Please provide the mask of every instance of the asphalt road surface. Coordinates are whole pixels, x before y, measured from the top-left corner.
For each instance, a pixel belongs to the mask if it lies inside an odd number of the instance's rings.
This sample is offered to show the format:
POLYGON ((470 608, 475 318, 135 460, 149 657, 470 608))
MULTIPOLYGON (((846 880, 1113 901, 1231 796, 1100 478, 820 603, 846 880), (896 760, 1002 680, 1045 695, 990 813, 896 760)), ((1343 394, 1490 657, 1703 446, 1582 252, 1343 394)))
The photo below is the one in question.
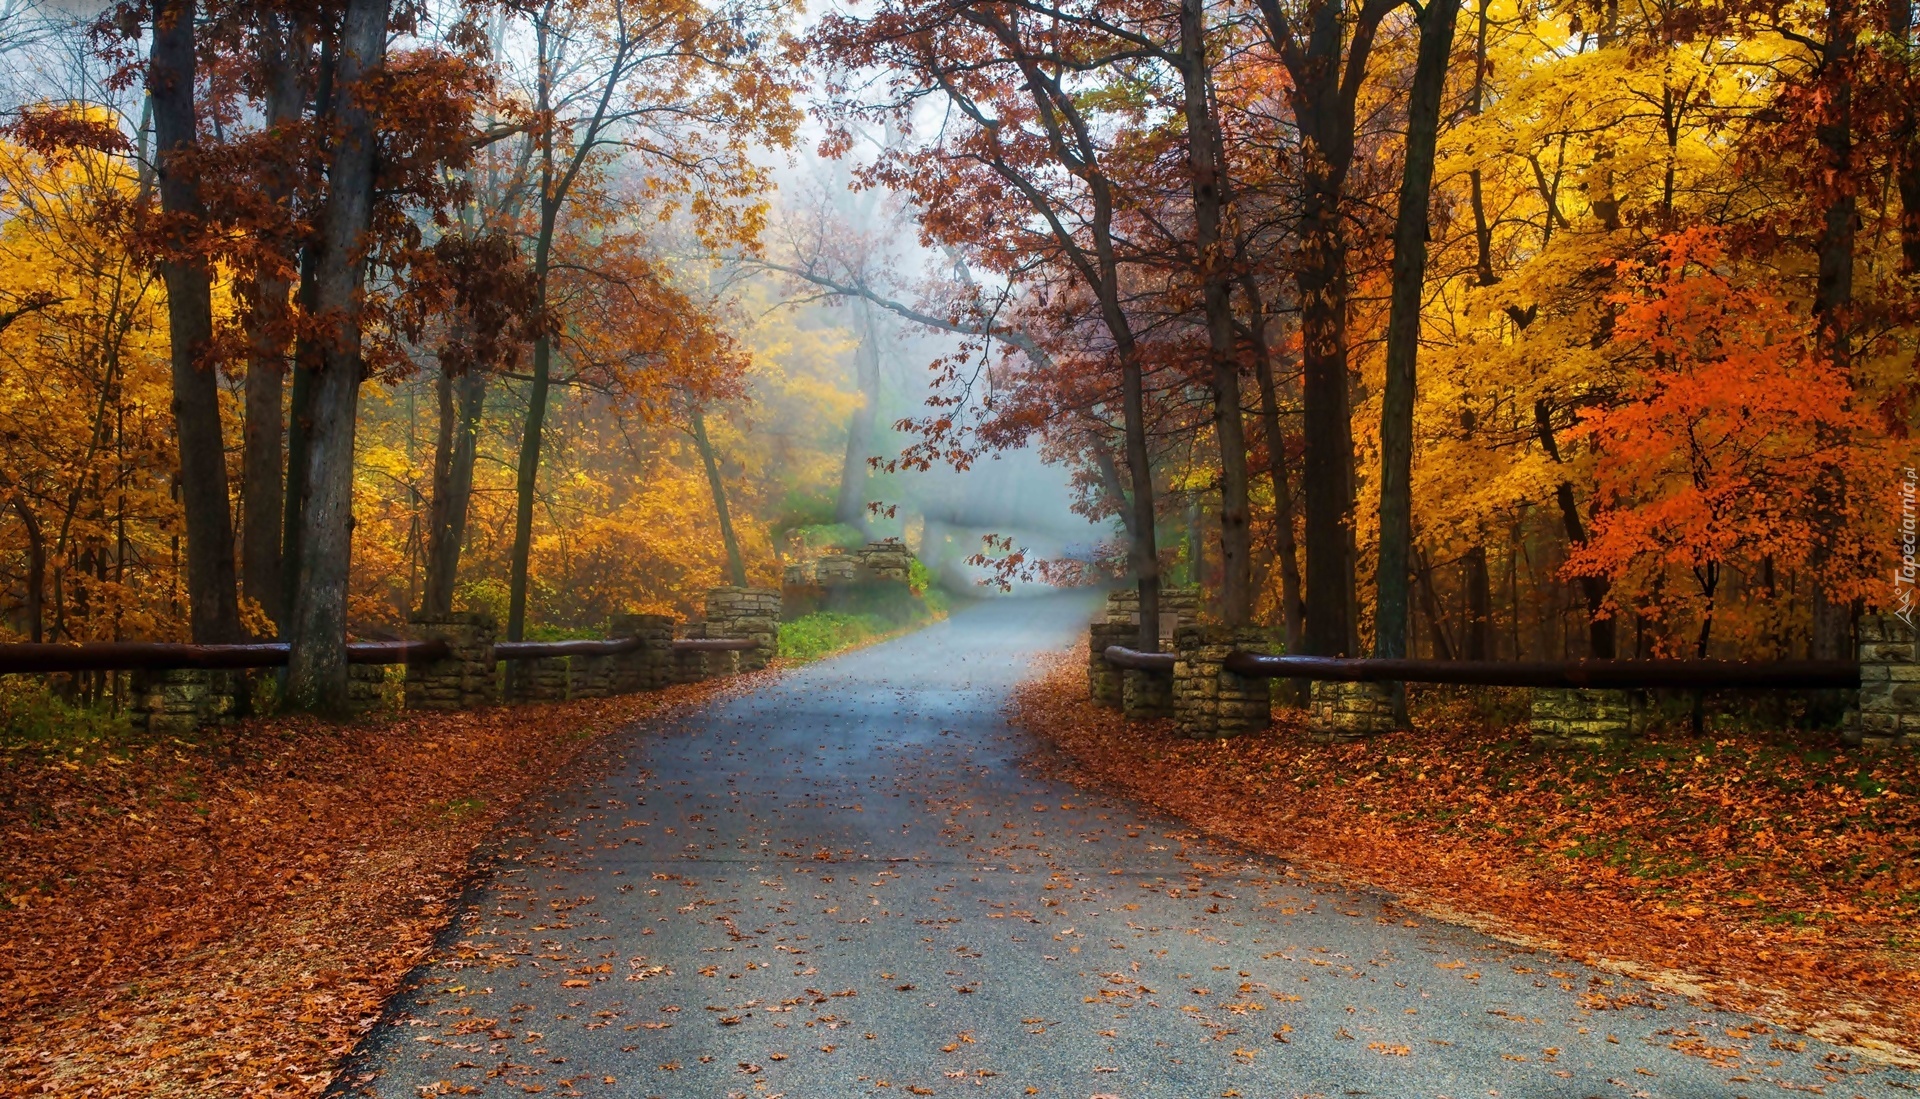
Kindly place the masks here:
POLYGON ((1085 596, 986 602, 924 632, 799 670, 671 721, 611 738, 502 834, 491 872, 468 893, 467 907, 358 1053, 343 1089, 389 1097, 446 1094, 700 1097, 993 1096, 1095 1097, 1480 1096, 1551 1097, 1910 1096, 1920 1078, 1741 1016, 1706 1010, 1624 979, 1400 910, 1385 896, 1303 876, 1280 862, 1202 838, 1135 804, 1040 778, 1022 764, 1034 745, 1007 726, 1001 709, 1037 653, 1068 644, 1094 606, 1085 596))

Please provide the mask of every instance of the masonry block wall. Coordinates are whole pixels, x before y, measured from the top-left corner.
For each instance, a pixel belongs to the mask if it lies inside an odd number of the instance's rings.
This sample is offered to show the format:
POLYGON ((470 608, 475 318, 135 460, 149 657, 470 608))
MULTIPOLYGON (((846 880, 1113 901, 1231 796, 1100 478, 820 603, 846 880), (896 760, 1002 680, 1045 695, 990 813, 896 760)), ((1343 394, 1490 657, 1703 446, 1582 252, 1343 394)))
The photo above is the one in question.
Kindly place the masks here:
POLYGON ((203 725, 231 719, 237 711, 236 693, 245 686, 242 672, 184 668, 134 671, 129 677, 130 693, 129 715, 134 728, 147 730, 151 735, 180 735, 191 732, 203 725))
POLYGON ((1351 740, 1392 732, 1396 726, 1391 688, 1387 684, 1358 682, 1314 681, 1311 686, 1308 728, 1313 739, 1324 742, 1351 740))
POLYGON ((1120 670, 1107 662, 1104 656, 1105 649, 1113 645, 1128 646, 1135 640, 1135 628, 1128 623, 1093 622, 1089 628, 1088 672, 1090 696, 1095 703, 1114 708, 1121 707, 1123 687, 1120 670))
POLYGON ((413 622, 415 636, 423 640, 446 640, 451 654, 444 660, 408 664, 405 693, 408 709, 449 710, 484 706, 496 700, 496 663, 492 654, 497 625, 491 614, 483 611, 463 611, 440 618, 416 618, 413 622))
POLYGON ((1226 657, 1235 650, 1273 655, 1284 651, 1280 631, 1265 627, 1183 626, 1175 631, 1174 646, 1177 656, 1171 691, 1172 714, 1178 731, 1186 737, 1199 738, 1234 736, 1264 729, 1271 721, 1272 682, 1269 678, 1244 676, 1225 669, 1226 657))
POLYGON ((671 645, 676 621, 671 615, 630 613, 611 616, 607 632, 610 638, 638 638, 641 643, 639 649, 613 657, 610 690, 616 694, 663 688, 672 682, 673 658, 671 645))
POLYGON ((710 589, 706 596, 705 615, 710 636, 754 639, 761 644, 759 648, 738 653, 738 663, 740 671, 752 671, 764 668, 775 653, 782 610, 782 593, 776 590, 745 587, 724 586, 710 589))
POLYGON ((1920 663, 1915 628, 1894 614, 1863 616, 1859 624, 1859 656, 1861 668, 1861 684, 1856 707, 1848 716, 1845 738, 1851 742, 1877 746, 1920 747, 1920 663))
POLYGON ((1641 694, 1635 690, 1536 688, 1531 692, 1530 727, 1533 742, 1543 747, 1561 749, 1577 747, 1598 748, 1616 747, 1637 735, 1644 725, 1645 707, 1641 694))

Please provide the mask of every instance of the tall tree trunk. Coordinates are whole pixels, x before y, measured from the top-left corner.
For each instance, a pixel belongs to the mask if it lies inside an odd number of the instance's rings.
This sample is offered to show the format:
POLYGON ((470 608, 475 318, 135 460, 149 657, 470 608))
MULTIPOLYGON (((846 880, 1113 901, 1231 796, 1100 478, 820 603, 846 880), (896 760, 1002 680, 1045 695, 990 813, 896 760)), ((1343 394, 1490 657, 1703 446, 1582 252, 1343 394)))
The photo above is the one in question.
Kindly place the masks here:
POLYGON ((1279 409, 1263 306, 1256 302, 1251 306, 1256 379, 1260 393, 1263 425, 1268 452, 1268 469, 1275 498, 1276 551, 1281 575, 1282 618, 1286 652, 1298 652, 1302 641, 1304 609, 1294 527, 1295 517, 1292 488, 1286 458, 1286 446, 1279 409))
POLYGON ((485 371, 471 365, 465 373, 450 379, 443 372, 437 384, 439 403, 439 426, 429 524, 426 571, 421 608, 423 615, 436 618, 452 612, 460 558, 470 505, 477 446, 477 429, 483 410, 488 378, 485 371))
MULTIPOLYGON (((507 640, 523 640, 526 622, 532 527, 544 420, 548 409, 551 378, 551 338, 543 332, 534 342, 528 404, 516 471, 516 507, 514 535, 510 564, 509 607, 507 640)), ((551 229, 545 229, 536 259, 541 301, 545 300, 546 258, 551 229)))
POLYGON ((1464 638, 1465 658, 1469 660, 1489 660, 1490 610, 1491 599, 1490 580, 1486 550, 1482 541, 1470 546, 1463 558, 1463 583, 1466 595, 1466 618, 1464 638))
POLYGON ((854 410, 850 419, 841 479, 836 499, 835 516, 837 521, 863 531, 869 528, 865 492, 869 458, 873 455, 876 417, 878 412, 880 361, 877 327, 871 303, 863 299, 855 305, 860 325, 860 342, 855 355, 856 383, 863 399, 862 405, 854 410))
POLYGON ((34 643, 42 643, 44 635, 44 591, 46 579, 46 548, 45 537, 37 516, 23 492, 16 492, 12 502, 21 519, 27 538, 28 560, 24 609, 29 640, 34 643))
MULTIPOLYGON (((1596 658, 1613 658, 1616 654, 1616 635, 1614 619, 1605 616, 1610 585, 1606 578, 1598 576, 1581 576, 1579 582, 1587 608, 1590 655, 1596 658)), ((1571 548, 1584 545, 1587 538, 1571 481, 1563 478, 1556 486, 1555 496, 1567 542, 1571 548)), ((1563 461, 1552 423, 1552 406, 1542 398, 1535 403, 1535 419, 1537 435, 1548 456, 1558 465, 1563 461)))
POLYGON ((1405 162, 1396 222, 1381 434, 1380 526, 1374 649, 1376 658, 1401 659, 1407 653, 1412 544, 1411 491, 1414 407, 1417 395, 1417 353, 1427 254, 1429 206, 1442 95, 1459 0, 1429 0, 1420 18, 1421 29, 1416 66, 1409 97, 1405 162))
MULTIPOLYGON (((286 455, 286 489, 283 497, 284 529, 280 567, 284 586, 274 617, 283 624, 291 620, 300 572, 301 542, 306 500, 314 382, 322 366, 323 341, 310 324, 299 327, 294 340, 293 376, 288 407, 286 455)), ((317 176, 324 172, 334 117, 334 90, 339 54, 332 36, 324 37, 315 98, 315 124, 324 144, 310 170, 317 176)), ((314 318, 318 307, 319 260, 322 253, 322 240, 316 232, 302 243, 297 301, 302 318, 314 318)))
POLYGON ((189 618, 194 641, 202 643, 229 643, 241 639, 231 515, 216 371, 212 361, 211 275, 204 260, 189 254, 204 226, 205 208, 199 192, 195 95, 195 3, 191 0, 153 0, 154 32, 148 71, 148 89, 153 106, 161 208, 169 223, 168 257, 158 265, 167 290, 173 403, 180 468, 180 490, 185 521, 189 618))
POLYGON ((1231 299, 1232 261, 1221 228, 1230 200, 1224 152, 1212 98, 1211 69, 1207 51, 1204 0, 1181 0, 1180 18, 1185 117, 1188 135, 1188 166, 1195 223, 1194 246, 1208 336, 1215 433, 1222 470, 1220 528, 1222 558, 1220 612, 1225 626, 1245 626, 1251 621, 1252 603, 1249 481, 1239 373, 1231 299))
POLYGON ((1305 11, 1303 41, 1281 0, 1258 0, 1274 50, 1291 75, 1290 104, 1302 138, 1301 250, 1294 274, 1301 309, 1306 499, 1306 619, 1303 649, 1312 655, 1349 656, 1355 647, 1354 466, 1347 346, 1348 271, 1343 205, 1344 187, 1353 157, 1357 97, 1379 22, 1397 3, 1368 2, 1348 20, 1345 3, 1321 0, 1305 11))
MULTIPOLYGON (((1815 130, 1838 190, 1828 202, 1820 241, 1814 310, 1824 348, 1835 366, 1850 373, 1852 284, 1858 199, 1847 182, 1853 170, 1851 128, 1851 67, 1856 52, 1853 0, 1829 0, 1827 11, 1827 40, 1820 75, 1828 82, 1827 115, 1815 130)), ((1851 630, 1851 607, 1828 597, 1823 570, 1831 561, 1837 532, 1831 529, 1846 506, 1848 487, 1837 468, 1822 478, 1817 490, 1820 514, 1828 520, 1816 538, 1811 656, 1818 659, 1841 659, 1847 655, 1851 630)))
POLYGON ((727 497, 716 454, 708 436, 702 410, 696 406, 690 413, 691 432, 704 465, 713 499, 728 563, 730 581, 735 586, 744 588, 748 584, 742 556, 731 518, 727 497))
POLYGON ((333 714, 348 713, 346 647, 347 603, 352 532, 353 461, 358 395, 362 374, 360 292, 364 283, 376 157, 375 122, 365 98, 358 94, 384 67, 390 0, 350 0, 343 18, 338 75, 341 92, 337 109, 340 141, 332 159, 328 196, 321 225, 316 297, 317 319, 329 329, 318 375, 313 379, 306 487, 285 699, 291 707, 333 714))
MULTIPOLYGON (((244 395, 242 565, 243 591, 277 621, 284 617, 281 599, 285 581, 281 574, 283 541, 283 409, 288 342, 290 335, 289 280, 274 268, 256 273, 248 294, 246 329, 248 360, 244 395)), ((287 24, 271 13, 264 17, 261 38, 262 62, 271 77, 264 111, 270 133, 296 122, 304 105, 298 63, 306 54, 306 33, 302 24, 287 24)), ((285 167, 268 175, 266 197, 277 207, 289 202, 293 187, 292 173, 285 167)))

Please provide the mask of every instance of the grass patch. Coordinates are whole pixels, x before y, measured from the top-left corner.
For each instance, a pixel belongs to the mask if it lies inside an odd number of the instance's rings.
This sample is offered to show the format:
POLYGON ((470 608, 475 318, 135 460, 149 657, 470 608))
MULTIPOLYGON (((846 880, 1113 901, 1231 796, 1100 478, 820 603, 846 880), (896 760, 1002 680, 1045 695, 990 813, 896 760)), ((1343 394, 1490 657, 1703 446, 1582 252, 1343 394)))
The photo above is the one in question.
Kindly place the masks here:
POLYGON ((779 625, 778 654, 780 658, 802 662, 814 660, 864 644, 892 632, 894 628, 878 615, 818 611, 779 625))
POLYGON ((31 752, 88 754, 98 750, 111 750, 128 742, 132 734, 125 713, 116 714, 104 705, 78 705, 61 698, 38 677, 0 676, 0 750, 26 750, 31 752))

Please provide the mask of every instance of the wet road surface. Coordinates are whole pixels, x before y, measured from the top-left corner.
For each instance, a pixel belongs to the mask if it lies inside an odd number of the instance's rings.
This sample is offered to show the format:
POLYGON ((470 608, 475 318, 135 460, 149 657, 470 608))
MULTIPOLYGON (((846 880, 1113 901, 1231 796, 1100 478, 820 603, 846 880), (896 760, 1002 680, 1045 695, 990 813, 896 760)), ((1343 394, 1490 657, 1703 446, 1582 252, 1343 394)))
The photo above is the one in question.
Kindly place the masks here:
POLYGON ((1920 1074, 1876 1066, 1842 1050, 1395 908, 1386 897, 1300 876, 1282 863, 1200 838, 1136 805, 1038 777, 1020 764, 1033 745, 1006 725, 1001 708, 1037 653, 1069 645, 1094 606, 1083 596, 983 603, 923 632, 797 671, 669 722, 612 738, 504 833, 493 871, 468 893, 469 905, 370 1037, 344 1079, 353 1093, 659 1097, 1022 1096, 1070 1097, 1507 1096, 1912 1096, 1920 1074))

